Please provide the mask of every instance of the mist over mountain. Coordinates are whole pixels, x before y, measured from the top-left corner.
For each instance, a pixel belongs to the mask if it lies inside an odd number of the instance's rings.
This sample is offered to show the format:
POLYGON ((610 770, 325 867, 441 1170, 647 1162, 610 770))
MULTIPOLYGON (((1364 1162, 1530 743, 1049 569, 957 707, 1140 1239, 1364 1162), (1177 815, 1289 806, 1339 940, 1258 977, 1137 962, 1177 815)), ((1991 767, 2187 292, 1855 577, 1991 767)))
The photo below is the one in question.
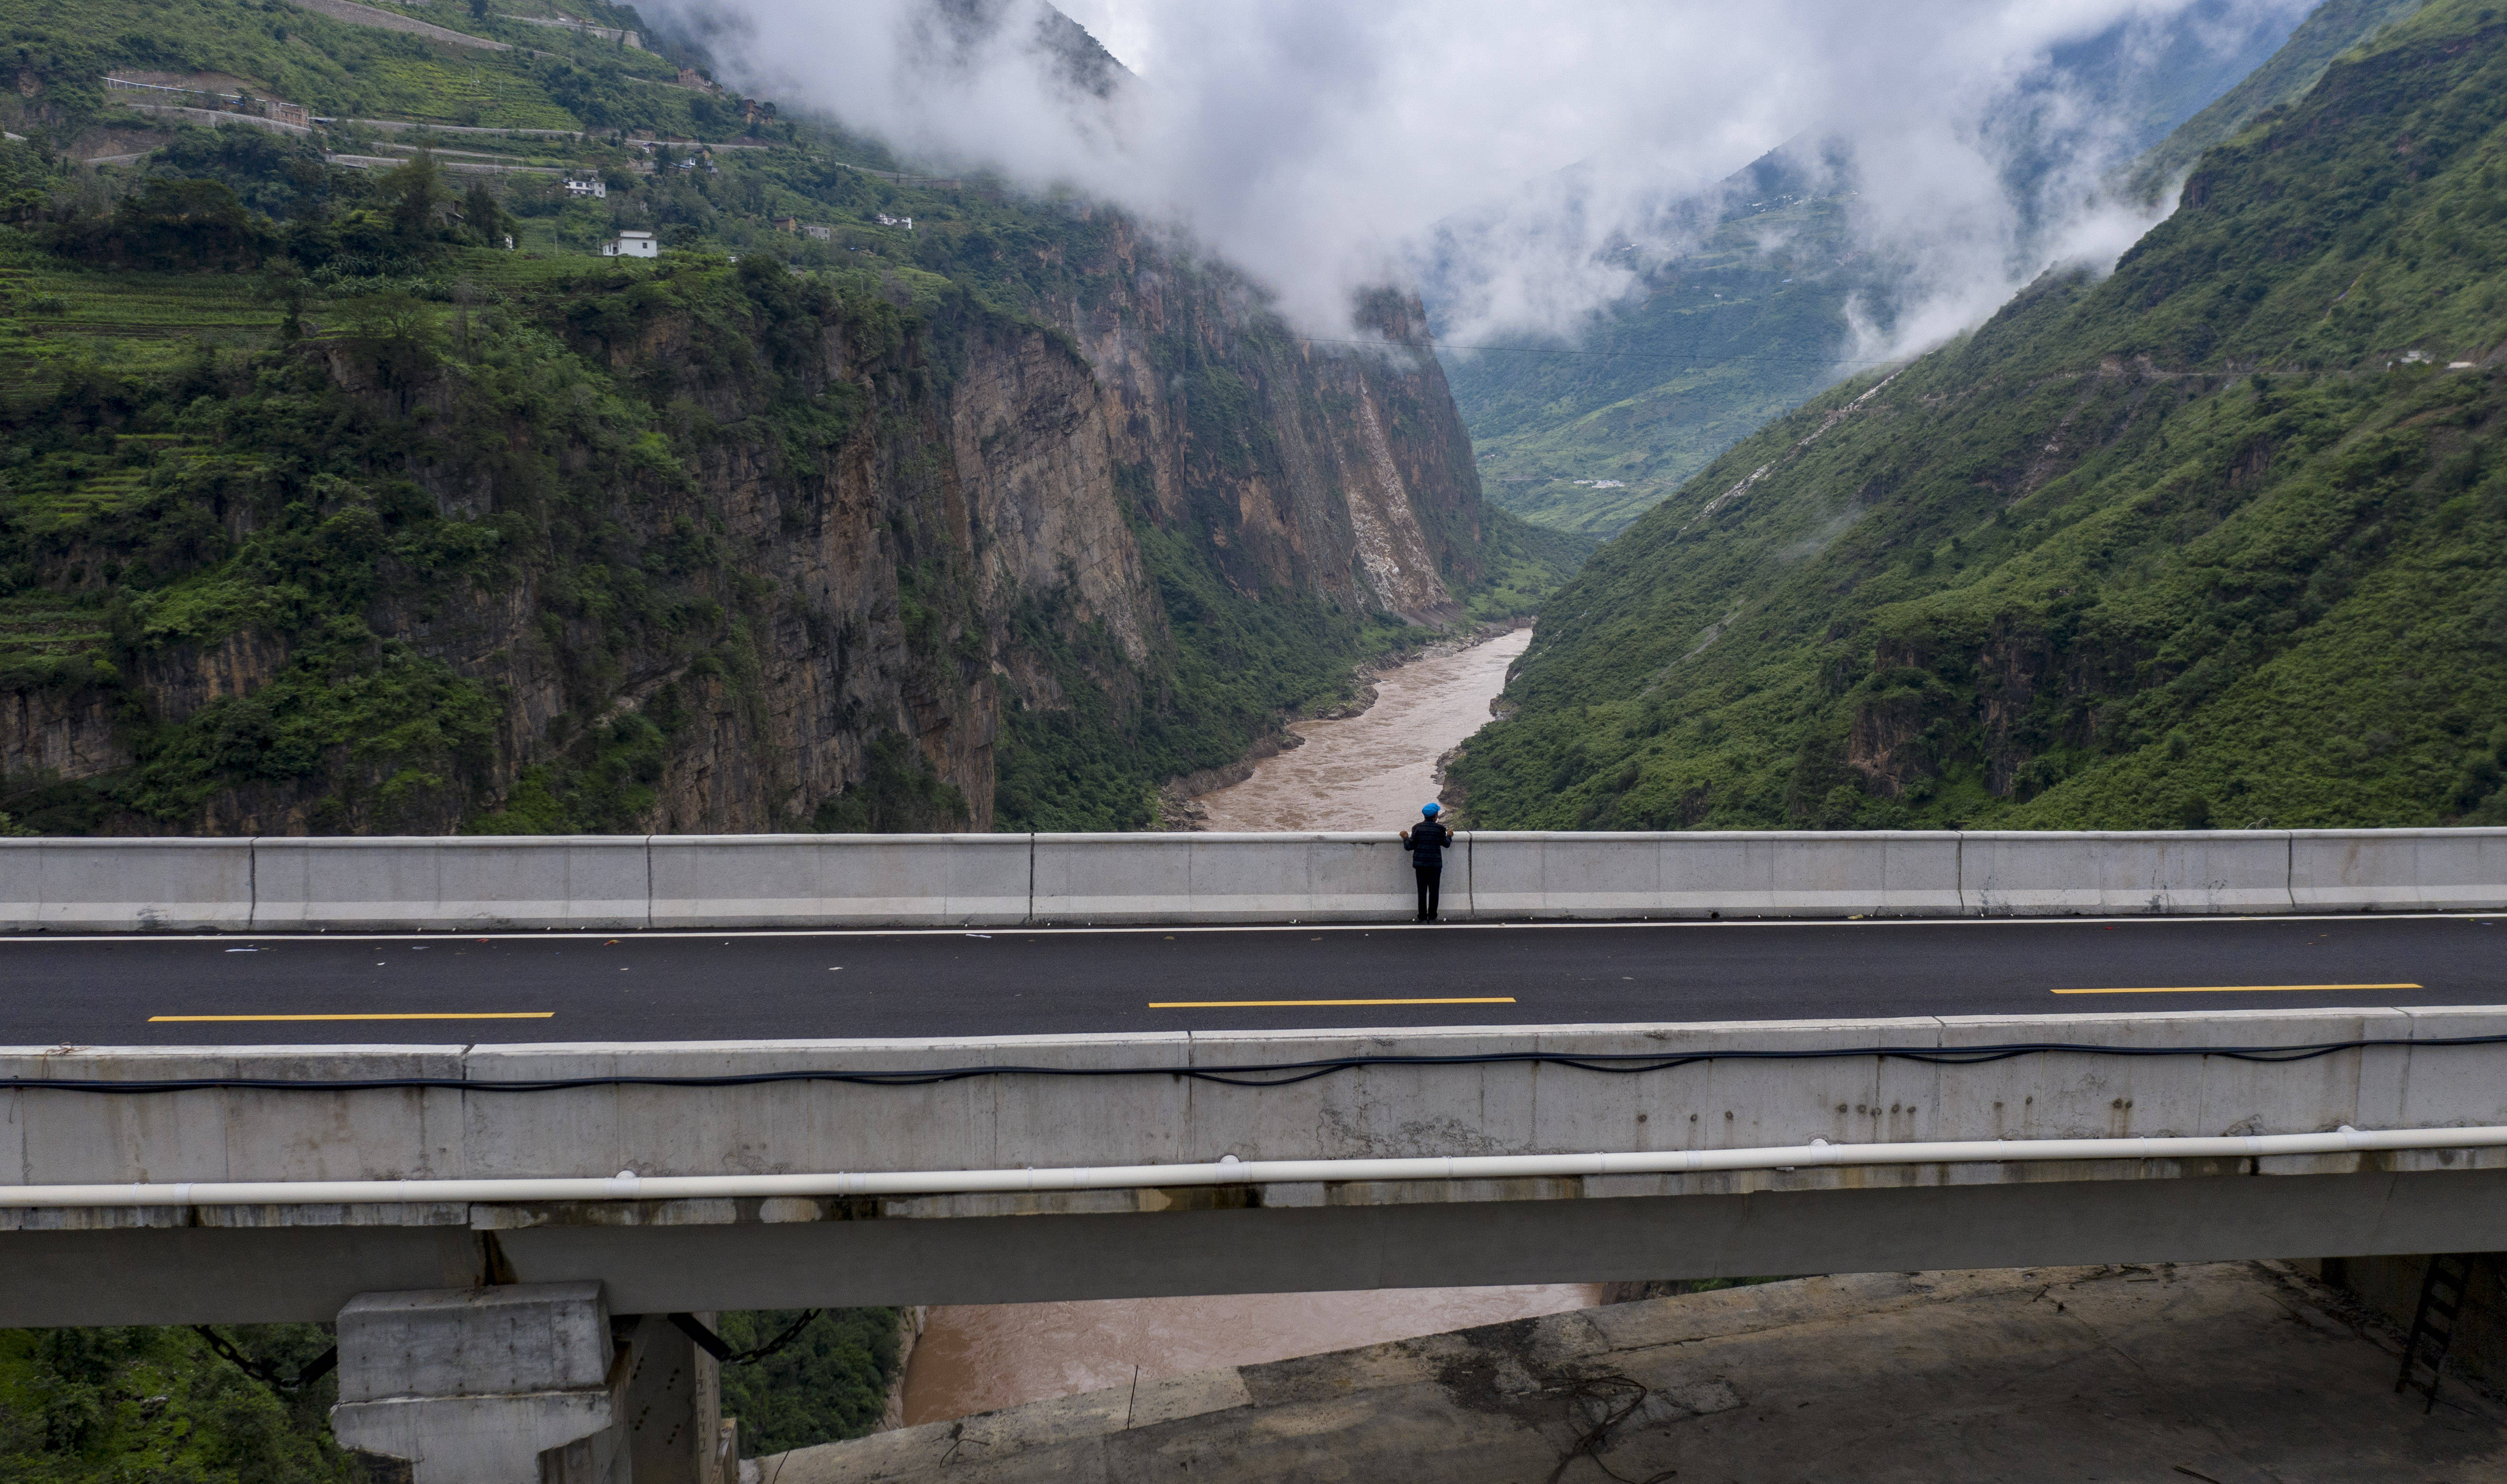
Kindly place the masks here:
POLYGON ((2093 0, 1986 6, 1916 3, 1864 16, 1811 3, 1732 9, 1608 3, 1536 15, 1497 4, 1206 8, 1149 0, 1072 0, 1070 17, 1040 0, 679 0, 666 13, 702 29, 726 74, 753 90, 811 104, 943 172, 992 168, 1015 185, 1111 200, 1237 269, 1300 331, 1323 342, 1355 339, 1350 308, 1370 285, 1416 283, 1445 344, 1504 347, 1447 355, 1447 371, 1499 502, 1552 526, 1607 536, 1736 439, 1857 367, 1903 356, 1973 327, 2048 266, 2078 261, 2101 270, 2165 213, 2167 196, 2126 170, 2216 99, 2208 136, 2309 82, 2330 56, 2418 0, 2093 0), (2302 43, 2278 72, 2265 66, 2297 30, 2302 43))
MULTIPOLYGON (((1043 0, 939 5, 930 0, 675 0, 661 12, 704 30, 724 73, 749 90, 815 106, 949 171, 990 167, 1029 189, 1071 188, 1177 228, 1244 270, 1310 336, 1348 337, 1356 296, 1374 284, 1430 281, 1448 334, 1467 341, 1497 332, 1569 334, 1638 287, 1644 268, 1691 247, 1698 224, 1681 203, 1790 139, 1850 139, 1864 233, 1918 272, 1910 303, 1939 305, 1940 335, 1991 311, 2040 238, 2113 258, 2148 220, 2083 223, 2073 201, 2102 174, 2260 60, 2305 11, 2305 0, 2016 0, 1981 6, 1934 0, 1857 10, 1801 0, 1741 8, 1610 0, 1550 13, 1484 0, 1399 0, 1361 9, 1302 0, 1254 7, 1096 0, 1073 8, 1128 47, 1137 83, 1100 92, 1074 88, 1038 35, 1053 23, 1043 0)), ((1902 305, 1884 322, 1904 330, 1911 316, 1902 305)))
MULTIPOLYGON (((1456 339, 1556 329, 1572 337, 1589 327, 1512 309, 1492 295, 1505 273, 1493 265, 1526 255, 1518 238, 1580 232, 1603 263, 1637 275, 1632 293, 1703 243, 1722 222, 1782 203, 1831 198, 1853 202, 1840 224, 1848 246, 1872 256, 1886 271, 1859 328, 1885 338, 1907 317, 1904 335, 1939 337, 1938 323, 1969 324, 2054 255, 2126 245, 2150 218, 2110 201, 2101 187, 2118 163, 2133 158, 2271 56, 2307 10, 2302 0, 2198 0, 2163 11, 2135 11, 2082 36, 2049 41, 2031 54, 1999 58, 1931 97, 1908 97, 1900 89, 1822 100, 1799 133, 1703 191, 1682 186, 1654 141, 1633 141, 1436 225, 1423 268, 1426 292, 1456 339), (1645 184, 1658 170, 1662 182, 1650 197, 1645 184)), ((1791 234, 1761 230, 1771 245, 1791 234)))
POLYGON ((2309 12, 2204 3, 2162 18, 2133 17, 2085 40, 2049 49, 2042 66, 1991 100, 1966 139, 1901 161, 1893 135, 1841 129, 1796 138, 1711 188, 1667 202, 1653 219, 1594 252, 1635 270, 1636 286, 1554 340, 1482 320, 1469 262, 1508 229, 1502 213, 1446 224, 1426 289, 1453 343, 1474 334, 1508 349, 1448 352, 1448 371, 1496 497, 1509 509, 1554 525, 1608 535, 1664 495, 1725 447, 1844 375, 1928 346, 1980 321, 2045 268, 2077 261, 2100 271, 2173 205, 2173 187, 2197 155, 2263 108, 2305 90, 2337 53, 2416 8, 2421 0, 2334 0, 2309 12), (1939 164, 1967 154, 1964 172, 1939 164))

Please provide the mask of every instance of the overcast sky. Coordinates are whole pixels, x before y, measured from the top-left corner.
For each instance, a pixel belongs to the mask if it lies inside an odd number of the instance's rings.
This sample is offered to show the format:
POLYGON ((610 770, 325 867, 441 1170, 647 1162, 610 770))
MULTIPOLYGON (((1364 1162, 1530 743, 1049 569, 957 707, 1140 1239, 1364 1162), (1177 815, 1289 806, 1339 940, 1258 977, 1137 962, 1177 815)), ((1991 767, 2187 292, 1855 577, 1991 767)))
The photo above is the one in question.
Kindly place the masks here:
MULTIPOLYGON (((2233 19, 2302 13, 2311 0, 1068 0, 1064 6, 1140 76, 1110 107, 1070 97, 1027 54, 1032 26, 1010 21, 989 45, 955 50, 934 35, 921 0, 710 0, 714 18, 738 22, 712 42, 729 77, 753 92, 818 106, 939 163, 990 165, 1031 185, 1069 184, 1189 231, 1278 295, 1282 309, 1311 333, 1346 332, 1353 289, 1415 273, 1434 224, 1461 213, 1484 220, 1458 286, 1457 338, 1573 330, 1580 318, 1630 285, 1593 251, 1616 233, 1642 231, 1665 193, 1705 187, 1783 140, 1811 131, 1851 136, 1863 153, 1870 231, 1936 264, 1942 304, 1920 333, 1936 338, 1979 317, 2009 292, 2018 204, 2008 199, 1980 124, 2024 88, 2042 85, 2049 49, 2128 21, 2156 29, 2202 5, 2233 19), (1572 202, 1557 172, 1579 164, 1572 202)), ((2068 250, 2107 263, 2149 223, 2110 206, 2065 205, 2080 218, 2052 235, 2068 250)), ((2071 120, 2079 199, 2102 168, 2099 119, 2071 120)))

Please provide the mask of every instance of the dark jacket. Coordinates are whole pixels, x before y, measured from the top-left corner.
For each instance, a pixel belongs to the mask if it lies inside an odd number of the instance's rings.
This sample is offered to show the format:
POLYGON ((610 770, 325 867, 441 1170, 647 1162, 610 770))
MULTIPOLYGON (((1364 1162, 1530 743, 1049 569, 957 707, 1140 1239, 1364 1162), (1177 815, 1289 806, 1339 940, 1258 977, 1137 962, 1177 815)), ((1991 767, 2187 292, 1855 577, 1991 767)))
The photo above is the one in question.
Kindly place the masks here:
POLYGON ((1401 840, 1411 851, 1414 867, 1424 869, 1441 869, 1441 851, 1453 844, 1453 833, 1439 821, 1425 820, 1402 833, 1401 840))

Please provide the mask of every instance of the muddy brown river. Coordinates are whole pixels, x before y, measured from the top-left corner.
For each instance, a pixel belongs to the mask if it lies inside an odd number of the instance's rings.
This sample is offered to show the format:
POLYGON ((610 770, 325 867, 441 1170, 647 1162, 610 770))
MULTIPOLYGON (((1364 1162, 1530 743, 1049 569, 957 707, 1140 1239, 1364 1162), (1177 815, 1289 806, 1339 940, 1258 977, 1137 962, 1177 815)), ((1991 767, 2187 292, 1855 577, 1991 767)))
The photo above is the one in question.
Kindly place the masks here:
POLYGON ((1207 827, 1218 831, 1328 830, 1399 830, 1419 817, 1420 806, 1436 796, 1436 760, 1490 720, 1489 704, 1503 688, 1508 668, 1527 648, 1532 631, 1523 628, 1456 652, 1414 661, 1376 677, 1376 703, 1353 718, 1296 722, 1290 728, 1304 742, 1260 763, 1247 780, 1198 799, 1208 814, 1207 827))
MULTIPOLYGON (((1255 1363, 1590 1306, 1600 1301, 1599 1285, 1551 1285, 1173 1298, 934 1308, 911 1357, 903 1401, 908 1426, 1218 1366, 1255 1363)), ((1377 702, 1358 717, 1295 724, 1304 743, 1261 762, 1247 780, 1200 799, 1211 830, 1395 830, 1418 817, 1419 805, 1436 796, 1435 761, 1486 722, 1508 665, 1526 649, 1531 632, 1519 630, 1457 652, 1420 659, 1377 677, 1377 702)))

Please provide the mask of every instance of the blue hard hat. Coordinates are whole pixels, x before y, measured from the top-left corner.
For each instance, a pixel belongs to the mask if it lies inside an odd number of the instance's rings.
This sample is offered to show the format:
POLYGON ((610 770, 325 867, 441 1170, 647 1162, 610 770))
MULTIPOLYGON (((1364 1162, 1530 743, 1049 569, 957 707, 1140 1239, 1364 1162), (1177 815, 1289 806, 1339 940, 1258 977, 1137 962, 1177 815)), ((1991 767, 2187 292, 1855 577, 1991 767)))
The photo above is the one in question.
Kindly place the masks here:
POLYGON ((1422 811, 1423 815, 1432 817, 1440 813, 1441 806, 1435 802, 1431 802, 1423 806, 1422 811))

